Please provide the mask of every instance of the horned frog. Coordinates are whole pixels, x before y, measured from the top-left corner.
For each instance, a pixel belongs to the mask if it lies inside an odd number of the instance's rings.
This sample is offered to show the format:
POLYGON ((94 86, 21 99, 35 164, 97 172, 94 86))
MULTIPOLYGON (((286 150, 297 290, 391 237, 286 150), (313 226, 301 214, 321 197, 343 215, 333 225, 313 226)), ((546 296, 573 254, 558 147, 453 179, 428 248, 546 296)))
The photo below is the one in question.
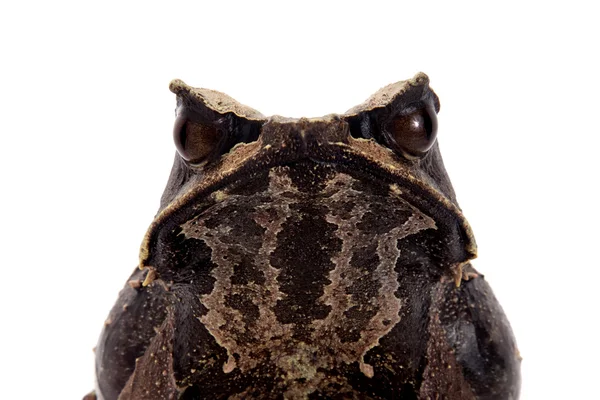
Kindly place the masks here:
POLYGON ((143 241, 139 265, 123 288, 102 332, 96 352, 97 389, 89 398, 119 399, 517 399, 520 385, 520 358, 509 323, 486 281, 469 263, 476 255, 475 241, 445 171, 436 138, 439 101, 422 72, 411 79, 384 87, 367 101, 343 114, 312 118, 267 117, 221 93, 210 90, 193 88, 176 79, 169 87, 178 96, 174 136, 177 154, 158 212, 143 241))

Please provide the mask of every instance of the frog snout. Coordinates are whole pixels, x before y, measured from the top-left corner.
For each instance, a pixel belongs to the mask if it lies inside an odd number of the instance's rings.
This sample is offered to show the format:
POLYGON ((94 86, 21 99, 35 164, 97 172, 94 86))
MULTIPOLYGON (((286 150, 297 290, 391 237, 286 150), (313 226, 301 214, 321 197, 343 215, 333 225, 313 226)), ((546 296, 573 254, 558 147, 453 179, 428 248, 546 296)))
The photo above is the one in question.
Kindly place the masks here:
POLYGON ((331 116, 317 119, 313 119, 303 118, 298 120, 287 119, 280 117, 275 117, 263 125, 261 135, 263 143, 273 148, 279 149, 283 152, 289 152, 306 157, 311 157, 316 155, 331 143, 349 143, 350 132, 348 123, 336 116, 331 116))

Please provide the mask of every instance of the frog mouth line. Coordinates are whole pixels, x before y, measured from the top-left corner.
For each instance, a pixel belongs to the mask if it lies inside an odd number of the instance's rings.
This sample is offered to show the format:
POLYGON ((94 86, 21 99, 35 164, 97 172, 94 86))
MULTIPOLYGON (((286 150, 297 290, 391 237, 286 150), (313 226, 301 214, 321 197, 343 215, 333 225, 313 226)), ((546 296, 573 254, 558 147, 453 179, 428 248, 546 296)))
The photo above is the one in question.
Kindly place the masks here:
POLYGON ((243 178, 278 167, 305 161, 325 165, 334 165, 339 171, 351 174, 360 174, 370 179, 377 178, 394 185, 400 196, 421 211, 433 210, 438 213, 437 224, 457 233, 463 247, 463 254, 452 262, 449 267, 459 272, 465 264, 477 256, 476 245, 471 228, 458 206, 429 183, 424 176, 417 176, 418 171, 406 165, 399 164, 387 150, 370 141, 361 139, 353 139, 353 146, 342 142, 323 144, 314 154, 292 157, 283 150, 277 149, 270 145, 264 145, 261 140, 240 146, 222 160, 219 171, 203 177, 202 181, 194 183, 192 189, 177 197, 158 213, 148 229, 141 244, 139 269, 149 268, 153 270, 151 249, 158 239, 158 233, 166 224, 170 229, 183 223, 193 208, 198 212, 197 202, 207 203, 218 201, 218 197, 234 183, 243 178))

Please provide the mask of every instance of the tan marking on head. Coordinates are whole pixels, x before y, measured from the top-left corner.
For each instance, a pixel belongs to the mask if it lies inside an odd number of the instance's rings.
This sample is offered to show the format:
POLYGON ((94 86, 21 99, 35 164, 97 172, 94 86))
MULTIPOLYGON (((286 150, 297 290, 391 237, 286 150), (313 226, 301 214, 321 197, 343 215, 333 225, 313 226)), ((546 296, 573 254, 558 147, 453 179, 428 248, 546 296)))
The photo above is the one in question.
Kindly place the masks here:
POLYGON ((142 269, 149 266, 147 264, 150 253, 149 249, 151 236, 162 221, 169 218, 175 212, 192 199, 203 190, 212 185, 225 179, 236 171, 239 166, 255 159, 257 155, 262 149, 263 144, 261 138, 258 141, 250 143, 242 143, 236 146, 236 150, 223 159, 220 172, 214 174, 208 175, 203 178, 202 183, 187 191, 182 195, 174 200, 157 215, 146 232, 140 248, 140 257, 139 268, 142 269))
MULTIPOLYGON (((202 296, 201 303, 210 310, 200 319, 217 342, 228 351, 228 359, 222 368, 226 374, 239 367, 242 372, 247 372, 256 367, 261 358, 260 354, 277 347, 278 340, 284 345, 289 343, 292 334, 291 326, 285 326, 278 322, 273 310, 278 300, 284 298, 285 294, 279 291, 277 279, 279 271, 271 266, 269 258, 276 245, 277 235, 290 214, 289 206, 297 200, 280 194, 286 192, 295 191, 285 167, 277 167, 269 172, 270 184, 265 192, 255 194, 255 196, 264 196, 265 200, 253 215, 253 219, 265 229, 261 247, 254 256, 254 264, 264 274, 265 282, 262 286, 246 285, 254 295, 251 299, 252 303, 258 307, 259 315, 255 329, 251 332, 246 331, 243 315, 238 311, 226 305, 226 295, 238 293, 238 288, 231 283, 234 265, 237 260, 230 250, 233 245, 224 243, 223 238, 228 238, 230 228, 222 225, 212 229, 205 228, 202 215, 182 225, 182 232, 185 236, 204 240, 212 250, 212 260, 216 267, 211 273, 216 279, 213 290, 210 294, 202 296), (252 345, 240 344, 237 340, 240 334, 251 335, 255 341, 252 345), (234 354, 238 356, 237 362, 234 354)), ((225 193, 222 202, 212 211, 218 214, 218 210, 235 201, 240 201, 242 196, 225 193)))
POLYGON ((466 250, 469 256, 465 261, 471 260, 477 257, 477 247, 471 227, 458 206, 428 183, 430 180, 425 177, 423 172, 411 165, 412 161, 405 165, 401 165, 397 157, 394 152, 370 139, 356 138, 349 137, 349 144, 341 144, 329 143, 345 149, 348 153, 347 157, 358 156, 378 165, 385 170, 392 174, 408 181, 410 185, 413 185, 420 188, 429 194, 445 208, 457 216, 466 235, 466 250))
MULTIPOLYGON (((368 351, 379 345, 379 340, 390 332, 399 321, 402 301, 394 295, 400 283, 395 266, 401 251, 396 247, 399 239, 415 234, 425 229, 436 228, 435 222, 402 198, 402 191, 397 184, 389 185, 389 195, 372 194, 368 196, 384 196, 390 207, 398 207, 413 213, 406 222, 382 234, 359 230, 358 225, 370 208, 370 201, 360 189, 355 189, 356 179, 345 173, 335 173, 318 195, 319 204, 331 210, 324 219, 338 228, 335 234, 342 242, 342 249, 331 258, 335 268, 329 272, 330 284, 325 286, 319 302, 330 306, 331 310, 325 318, 312 321, 310 343, 300 342, 293 337, 294 325, 279 323, 274 311, 278 301, 284 299, 286 294, 280 291, 277 279, 281 271, 270 264, 270 257, 277 244, 277 236, 292 213, 291 206, 307 196, 294 186, 288 174, 288 167, 274 167, 269 172, 269 186, 265 191, 246 195, 234 195, 226 189, 213 195, 220 201, 213 206, 208 216, 201 215, 182 225, 182 235, 203 240, 212 250, 212 261, 216 266, 210 274, 216 279, 212 293, 202 296, 201 302, 209 311, 200 319, 219 345, 227 350, 228 358, 222 368, 226 374, 239 368, 242 373, 249 373, 258 366, 267 363, 276 366, 281 373, 278 387, 288 389, 290 396, 305 396, 318 389, 326 392, 330 382, 323 371, 335 370, 341 363, 350 364, 356 363, 365 376, 372 378, 378 372, 363 360, 368 351), (235 202, 246 201, 252 196, 259 205, 251 215, 252 219, 264 229, 260 242, 260 248, 251 254, 253 264, 264 276, 265 282, 260 285, 250 283, 243 285, 231 284, 238 252, 249 255, 242 242, 230 243, 231 229, 228 225, 206 228, 205 220, 235 202), (359 306, 353 296, 345 292, 357 281, 363 279, 364 271, 350 265, 354 249, 370 245, 375 247, 379 262, 369 276, 377 288, 377 294, 370 300, 374 313, 358 339, 343 343, 335 330, 353 322, 345 313, 353 307, 359 306), (251 325, 244 322, 244 315, 227 304, 226 295, 243 294, 258 310, 257 322, 251 325), (347 215, 340 214, 343 202, 354 205, 347 215)), ((340 378, 340 385, 348 384, 344 378, 340 378)))
MULTIPOLYGON (((333 309, 325 319, 313 321, 315 331, 314 336, 327 343, 334 351, 336 359, 348 363, 358 362, 361 372, 371 378, 374 373, 372 366, 364 362, 364 356, 372 348, 379 344, 379 339, 389 333, 400 320, 399 314, 401 302, 394 294, 398 288, 398 278, 395 267, 399 254, 397 247, 397 240, 429 228, 435 228, 435 222, 399 197, 394 197, 390 200, 400 202, 404 208, 411 209, 413 215, 401 226, 394 228, 389 233, 369 236, 363 233, 356 227, 368 209, 368 204, 357 201, 353 209, 351 218, 343 219, 330 213, 327 217, 327 221, 338 226, 336 234, 342 241, 342 250, 332 260, 336 266, 329 274, 330 284, 325 287, 323 296, 319 299, 333 309), (369 243, 371 241, 377 242, 377 252, 380 261, 373 274, 380 286, 378 295, 372 300, 378 305, 379 311, 371 320, 366 330, 362 330, 360 339, 356 342, 342 343, 331 330, 331 326, 343 326, 345 318, 344 313, 354 306, 351 295, 346 294, 346 290, 357 280, 362 279, 358 271, 350 265, 354 249, 369 243)), ((344 174, 337 174, 327 185, 331 189, 341 184, 345 186, 343 191, 332 194, 325 203, 327 205, 343 197, 350 200, 354 197, 360 199, 363 194, 351 188, 354 178, 344 174)), ((336 364, 333 359, 329 363, 336 364)))

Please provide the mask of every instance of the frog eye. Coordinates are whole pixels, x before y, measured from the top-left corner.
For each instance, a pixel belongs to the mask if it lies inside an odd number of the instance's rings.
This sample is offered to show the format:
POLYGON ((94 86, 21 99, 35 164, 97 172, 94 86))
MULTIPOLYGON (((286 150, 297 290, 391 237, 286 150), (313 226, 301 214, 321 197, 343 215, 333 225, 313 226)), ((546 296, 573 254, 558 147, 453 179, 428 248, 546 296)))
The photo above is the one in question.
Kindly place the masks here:
POLYGON ((437 132, 437 117, 435 111, 432 107, 423 107, 416 110, 411 113, 394 117, 389 124, 387 130, 393 141, 402 151, 410 155, 419 157, 424 155, 433 145, 435 141, 437 132))
POLYGON ((206 158, 217 146, 219 139, 219 135, 215 126, 198 122, 190 119, 184 112, 176 118, 173 135, 177 150, 181 157, 187 161, 194 162, 199 162, 206 158))

